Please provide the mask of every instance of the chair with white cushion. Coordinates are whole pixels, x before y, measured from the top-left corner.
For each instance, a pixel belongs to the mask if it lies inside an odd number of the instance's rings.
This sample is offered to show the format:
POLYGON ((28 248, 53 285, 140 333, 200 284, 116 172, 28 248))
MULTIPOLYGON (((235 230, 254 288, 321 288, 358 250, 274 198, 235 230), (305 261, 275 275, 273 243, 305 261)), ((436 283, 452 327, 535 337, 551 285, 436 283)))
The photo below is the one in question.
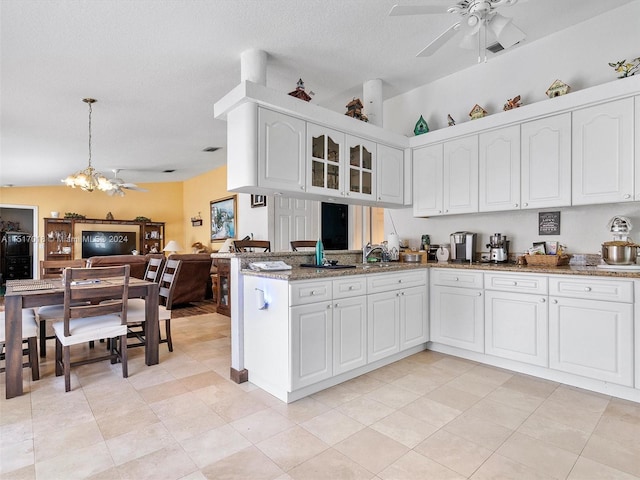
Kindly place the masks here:
POLYGON ((65 375, 65 392, 70 391, 70 370, 72 366, 92 363, 109 359, 114 363, 119 360, 122 364, 122 373, 124 378, 128 377, 127 362, 127 310, 130 273, 130 265, 123 266, 84 268, 66 268, 64 278, 64 306, 63 321, 54 323, 53 327, 56 337, 56 376, 65 375), (109 353, 104 356, 88 358, 84 360, 71 362, 71 346, 101 339, 109 339, 109 353))
MULTIPOLYGON (((158 321, 165 321, 165 338, 160 338, 159 342, 168 344, 169 351, 173 352, 170 324, 172 314, 173 296, 182 261, 168 259, 165 263, 162 273, 159 280, 159 292, 158 321)), ((129 347, 140 346, 145 345, 144 332, 144 323, 146 320, 145 299, 130 299, 128 303, 127 321, 129 328, 129 334, 138 338, 141 342, 134 344, 130 344, 129 347)))
MULTIPOLYGON (((28 362, 24 363, 23 367, 31 367, 33 381, 39 380, 39 365, 37 345, 38 324, 33 309, 22 309, 22 334, 23 342, 27 342, 27 350, 23 350, 23 354, 28 354, 28 362)), ((3 360, 5 356, 5 313, 3 310, 0 314, 0 356, 3 360)), ((4 366, 0 372, 5 372, 4 366)))

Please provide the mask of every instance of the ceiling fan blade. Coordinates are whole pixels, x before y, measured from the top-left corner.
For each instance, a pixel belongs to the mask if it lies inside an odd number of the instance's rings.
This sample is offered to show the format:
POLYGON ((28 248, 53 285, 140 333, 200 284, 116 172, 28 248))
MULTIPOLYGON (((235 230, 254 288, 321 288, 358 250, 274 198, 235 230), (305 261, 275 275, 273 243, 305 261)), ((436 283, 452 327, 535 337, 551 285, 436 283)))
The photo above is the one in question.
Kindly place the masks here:
POLYGON ((424 57, 429 56, 436 52, 440 48, 457 33, 460 28, 461 23, 457 22, 451 26, 441 34, 422 50, 415 56, 420 57, 424 57))
POLYGON ((143 192, 147 192, 148 190, 144 188, 138 187, 137 185, 133 184, 124 184, 120 186, 122 187, 121 188, 138 191, 143 192))
POLYGON ((401 5, 395 4, 391 9, 388 15, 391 16, 419 15, 424 14, 440 14, 447 13, 446 7, 429 5, 401 5))

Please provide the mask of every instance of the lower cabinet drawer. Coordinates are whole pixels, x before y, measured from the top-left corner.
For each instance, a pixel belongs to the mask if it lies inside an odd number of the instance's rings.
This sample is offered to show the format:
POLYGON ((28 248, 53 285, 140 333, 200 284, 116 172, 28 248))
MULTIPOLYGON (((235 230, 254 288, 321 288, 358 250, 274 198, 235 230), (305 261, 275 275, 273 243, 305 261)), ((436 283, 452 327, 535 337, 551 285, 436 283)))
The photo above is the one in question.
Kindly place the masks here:
POLYGON ((367 291, 366 287, 367 285, 366 278, 361 275, 360 276, 356 276, 334 279, 333 282, 333 299, 337 299, 357 296, 366 295, 367 291))
POLYGON ((424 285, 426 289, 427 279, 427 269, 417 269, 415 270, 407 271, 400 273, 385 273, 370 275, 367 278, 367 293, 371 294, 406 288, 411 287, 424 285))
POLYGON ((331 300, 332 296, 332 282, 330 281, 310 281, 292 282, 290 285, 290 304, 291 306, 307 304, 331 300))
POLYGON ((587 299, 632 303, 633 301, 633 282, 621 280, 604 280, 591 278, 577 279, 574 277, 559 277, 549 277, 549 295, 587 299))
POLYGON ((452 268, 450 269, 433 269, 431 272, 431 285, 438 285, 469 288, 483 288, 483 272, 473 272, 452 268))
POLYGON ((548 278, 543 276, 531 275, 523 274, 525 275, 502 273, 485 273, 484 278, 485 289, 490 290, 495 290, 511 292, 519 292, 526 293, 547 295, 548 291, 548 278))

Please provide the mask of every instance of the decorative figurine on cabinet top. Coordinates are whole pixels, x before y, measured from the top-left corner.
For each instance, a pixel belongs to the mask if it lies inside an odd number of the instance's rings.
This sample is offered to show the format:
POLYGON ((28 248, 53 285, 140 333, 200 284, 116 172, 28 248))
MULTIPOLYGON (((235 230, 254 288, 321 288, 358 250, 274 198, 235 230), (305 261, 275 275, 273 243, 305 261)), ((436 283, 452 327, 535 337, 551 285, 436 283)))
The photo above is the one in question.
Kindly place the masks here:
POLYGON ((345 115, 361 120, 365 122, 369 122, 367 117, 363 112, 362 114, 363 104, 359 98, 355 98, 346 105, 347 111, 345 115))
POLYGON ((416 136, 429 132, 429 128, 427 123, 424 119, 422 115, 421 115, 418 121, 415 125, 414 129, 414 133, 416 136))
POLYGON ((507 100, 507 101, 504 105, 503 110, 506 111, 516 108, 520 107, 521 105, 520 100, 521 102, 521 97, 522 96, 518 95, 512 99, 507 100))
POLYGON ((635 75, 640 67, 640 57, 634 59, 629 62, 626 62, 626 59, 618 62, 612 63, 608 63, 609 66, 615 69, 616 72, 622 74, 617 78, 624 78, 635 75))
POLYGON ((469 112, 469 116, 470 116, 472 120, 481 118, 487 115, 487 111, 477 104, 473 107, 473 109, 469 112))
POLYGON ((555 80, 549 87, 545 93, 549 98, 553 98, 559 96, 567 94, 570 90, 570 86, 566 84, 559 80, 555 80))
POLYGON ((449 113, 447 116, 447 120, 448 126, 454 126, 456 124, 455 121, 449 113))
POLYGON ((311 100, 311 96, 314 92, 310 92, 311 95, 310 95, 306 93, 304 85, 304 83, 301 78, 300 78, 297 83, 297 88, 293 91, 288 93, 288 95, 295 97, 308 102, 311 100))

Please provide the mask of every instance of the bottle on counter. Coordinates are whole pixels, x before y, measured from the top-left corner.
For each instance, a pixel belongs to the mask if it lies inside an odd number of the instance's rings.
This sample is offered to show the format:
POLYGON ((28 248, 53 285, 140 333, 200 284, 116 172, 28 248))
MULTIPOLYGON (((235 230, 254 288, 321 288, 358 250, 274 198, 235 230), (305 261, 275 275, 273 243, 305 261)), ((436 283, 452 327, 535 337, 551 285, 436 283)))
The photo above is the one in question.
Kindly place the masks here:
POLYGON ((315 249, 316 265, 323 265, 324 257, 324 251, 322 242, 319 238, 318 240, 315 249))

